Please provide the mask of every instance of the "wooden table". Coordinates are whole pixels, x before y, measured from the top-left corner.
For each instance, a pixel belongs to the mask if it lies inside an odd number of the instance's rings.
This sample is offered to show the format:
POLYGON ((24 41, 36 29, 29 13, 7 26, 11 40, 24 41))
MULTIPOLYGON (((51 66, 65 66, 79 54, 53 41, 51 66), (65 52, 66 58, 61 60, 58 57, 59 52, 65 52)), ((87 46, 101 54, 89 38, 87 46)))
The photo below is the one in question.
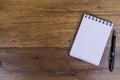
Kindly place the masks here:
POLYGON ((0 0, 0 59, 1 63, 0 68, 0 80, 119 80, 120 78, 120 34, 120 4, 120 0, 66 0, 0 0), (82 16, 84 12, 86 12, 111 21, 114 23, 114 29, 116 29, 117 33, 116 57, 115 62, 115 68, 113 72, 109 72, 108 67, 108 59, 110 48, 110 37, 109 39, 102 58, 100 65, 98 67, 87 63, 83 61, 73 58, 69 56, 69 50, 73 40, 76 32, 81 20, 82 16))

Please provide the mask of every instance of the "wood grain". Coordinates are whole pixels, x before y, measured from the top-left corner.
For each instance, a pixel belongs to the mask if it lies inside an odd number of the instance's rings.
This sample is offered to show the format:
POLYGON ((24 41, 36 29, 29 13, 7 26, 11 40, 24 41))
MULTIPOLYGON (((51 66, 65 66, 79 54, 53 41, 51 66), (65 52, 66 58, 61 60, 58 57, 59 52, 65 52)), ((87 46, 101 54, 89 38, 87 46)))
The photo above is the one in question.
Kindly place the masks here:
MULTIPOLYGON (((0 71, 1 79, 6 79, 4 80, 11 78, 11 80, 22 80, 20 79, 27 80, 42 80, 40 79, 47 80, 68 80, 112 80, 113 78, 117 80, 118 79, 120 78, 119 75, 120 71, 120 65, 119 60, 120 62, 119 56, 120 56, 119 54, 116 54, 115 67, 114 71, 111 73, 108 69, 108 64, 107 59, 108 61, 108 56, 109 48, 106 48, 106 50, 104 54, 101 62, 99 67, 89 64, 80 60, 76 59, 73 58, 68 55, 68 49, 66 48, 1 48, 0 51, 1 52, 0 57, 1 62, 0 71), (8 77, 5 77, 6 76, 8 77)), ((120 50, 116 50, 117 52, 115 53, 118 53, 120 50)))
POLYGON ((120 75, 120 34, 120 4, 120 0, 0 0, 0 63, 1 61, 0 70, 0 79, 3 80, 114 80, 119 80, 120 78, 119 73, 120 75), (69 56, 69 50, 74 39, 75 34, 78 28, 81 21, 82 15, 86 12, 102 18, 113 22, 114 24, 114 28, 112 29, 116 29, 117 35, 116 55, 115 64, 115 68, 113 72, 109 72, 108 69, 108 59, 110 48, 110 41, 111 35, 106 46, 103 57, 101 61, 100 66, 94 66, 81 60, 76 59, 69 56))
MULTIPOLYGON (((119 29, 119 14, 120 13, 119 9, 119 5, 116 4, 120 2, 119 0, 116 0, 117 3, 114 2, 116 1, 109 0, 111 1, 100 0, 96 1, 82 0, 78 1, 80 0, 73 1, 75 0, 59 0, 61 1, 49 0, 46 1, 42 0, 30 0, 32 1, 24 0, 17 0, 19 1, 13 0, 1 0, 0 7, 0 47, 47 47, 70 47, 71 44, 73 40, 73 38, 79 26, 81 18, 82 18, 82 14, 85 12, 96 15, 97 16, 111 21, 115 23, 115 28, 119 29)), ((119 32, 119 30, 118 29, 118 34, 119 32)))

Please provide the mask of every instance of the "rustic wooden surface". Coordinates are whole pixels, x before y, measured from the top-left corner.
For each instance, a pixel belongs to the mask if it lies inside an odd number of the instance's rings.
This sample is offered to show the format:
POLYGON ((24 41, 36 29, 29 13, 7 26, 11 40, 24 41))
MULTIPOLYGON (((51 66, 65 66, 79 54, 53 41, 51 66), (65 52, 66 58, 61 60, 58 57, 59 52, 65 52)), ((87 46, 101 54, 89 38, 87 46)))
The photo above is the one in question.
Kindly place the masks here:
POLYGON ((120 43, 120 26, 120 0, 66 0, 0 0, 0 59, 1 63, 0 68, 0 80, 119 80, 120 78, 120 43), (114 28, 117 32, 117 43, 115 64, 115 68, 113 72, 109 72, 108 69, 108 60, 110 45, 110 37, 109 39, 101 62, 99 67, 94 66, 83 61, 70 57, 68 53, 78 27, 81 20, 81 18, 84 12, 86 12, 111 21, 115 23, 114 28))

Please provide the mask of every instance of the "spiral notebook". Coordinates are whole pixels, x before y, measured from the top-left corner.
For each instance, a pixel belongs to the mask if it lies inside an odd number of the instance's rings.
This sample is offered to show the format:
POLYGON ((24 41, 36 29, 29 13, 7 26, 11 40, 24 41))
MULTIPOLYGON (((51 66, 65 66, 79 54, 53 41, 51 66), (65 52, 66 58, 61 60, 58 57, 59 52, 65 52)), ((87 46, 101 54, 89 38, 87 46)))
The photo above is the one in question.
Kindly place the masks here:
POLYGON ((98 66, 100 63, 102 56, 104 52, 105 47, 111 31, 113 26, 113 23, 97 17, 93 16, 89 14, 84 14, 83 17, 82 21, 79 28, 74 41, 70 51, 70 56, 83 60, 87 62, 98 66))

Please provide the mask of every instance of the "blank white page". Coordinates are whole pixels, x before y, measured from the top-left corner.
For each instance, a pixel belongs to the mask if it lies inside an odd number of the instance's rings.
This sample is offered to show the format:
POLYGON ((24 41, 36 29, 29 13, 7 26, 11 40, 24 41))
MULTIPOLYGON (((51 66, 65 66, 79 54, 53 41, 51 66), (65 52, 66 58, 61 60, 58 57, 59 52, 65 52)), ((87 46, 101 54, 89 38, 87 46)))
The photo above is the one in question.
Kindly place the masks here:
POLYGON ((99 18, 92 16, 88 14, 84 14, 82 21, 77 33, 74 41, 70 51, 70 56, 80 59, 93 64, 98 66, 102 57, 106 44, 110 34, 111 30, 113 26, 113 23, 109 22, 99 18))

